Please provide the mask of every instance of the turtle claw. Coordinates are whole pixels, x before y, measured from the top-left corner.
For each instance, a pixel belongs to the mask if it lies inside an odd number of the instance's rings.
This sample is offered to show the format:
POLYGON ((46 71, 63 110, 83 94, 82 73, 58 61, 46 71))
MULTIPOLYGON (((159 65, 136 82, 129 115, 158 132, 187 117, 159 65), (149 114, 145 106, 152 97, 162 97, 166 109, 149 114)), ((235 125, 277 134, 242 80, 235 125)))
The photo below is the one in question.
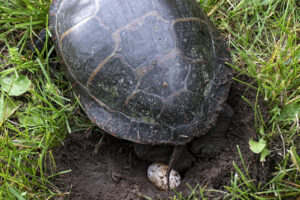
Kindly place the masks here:
MULTIPOLYGON (((98 152, 101 147, 103 143, 104 138, 106 134, 103 132, 101 137, 99 141, 95 146, 94 150, 94 154, 98 154, 98 152)), ((92 126, 88 128, 85 132, 86 136, 84 136, 88 139, 91 137, 93 132, 95 128, 95 126, 92 126)))
POLYGON ((92 126, 90 127, 85 131, 86 137, 86 138, 90 138, 90 137, 92 134, 95 127, 96 126, 92 126))
POLYGON ((98 152, 101 147, 103 143, 103 141, 105 137, 105 135, 107 134, 103 133, 101 138, 97 144, 95 146, 94 153, 95 155, 99 153, 98 152))

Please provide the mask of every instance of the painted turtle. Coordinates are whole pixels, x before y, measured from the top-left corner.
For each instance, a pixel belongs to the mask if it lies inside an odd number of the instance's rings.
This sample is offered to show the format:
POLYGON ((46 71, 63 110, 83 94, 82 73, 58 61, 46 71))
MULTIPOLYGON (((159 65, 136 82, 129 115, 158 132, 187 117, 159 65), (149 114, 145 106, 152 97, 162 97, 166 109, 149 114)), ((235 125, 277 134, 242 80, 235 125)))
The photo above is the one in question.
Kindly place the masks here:
MULTIPOLYGON (((87 115, 96 125, 111 135, 134 142, 136 154, 142 158, 166 160, 161 155, 157 156, 157 152, 148 149, 156 144, 158 151, 169 156, 168 145, 175 146, 187 144, 195 138, 205 135, 215 124, 227 98, 230 86, 232 69, 224 64, 230 60, 230 54, 225 43, 195 0, 53 0, 50 11, 50 24, 53 35, 53 39, 56 50, 66 64, 67 76, 80 100, 87 115)), ((196 149, 207 145, 202 138, 202 145, 197 143, 196 149)), ((232 115, 225 111, 225 118, 232 115)))

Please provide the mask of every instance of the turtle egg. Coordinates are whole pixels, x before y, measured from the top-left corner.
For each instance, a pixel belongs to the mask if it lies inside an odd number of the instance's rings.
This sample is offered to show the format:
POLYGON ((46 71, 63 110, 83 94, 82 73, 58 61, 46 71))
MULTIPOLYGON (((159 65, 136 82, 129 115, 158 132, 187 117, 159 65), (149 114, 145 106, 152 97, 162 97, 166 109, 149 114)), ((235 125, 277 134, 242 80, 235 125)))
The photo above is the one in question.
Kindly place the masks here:
MULTIPOLYGON (((166 190, 168 189, 167 182, 167 173, 168 165, 161 163, 156 162, 156 163, 151 164, 148 168, 147 173, 147 175, 151 183, 155 185, 154 186, 160 190, 166 190)), ((173 189, 179 186, 181 181, 181 177, 180 177, 179 173, 172 169, 170 173, 169 179, 170 189, 173 189)))

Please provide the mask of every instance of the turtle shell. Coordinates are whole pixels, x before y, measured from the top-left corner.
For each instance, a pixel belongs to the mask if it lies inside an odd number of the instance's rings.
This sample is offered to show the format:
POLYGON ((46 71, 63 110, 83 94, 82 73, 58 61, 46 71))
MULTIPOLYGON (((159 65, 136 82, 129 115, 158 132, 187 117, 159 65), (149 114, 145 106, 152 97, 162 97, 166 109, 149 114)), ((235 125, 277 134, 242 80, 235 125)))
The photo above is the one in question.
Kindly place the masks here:
POLYGON ((108 133, 114 136, 139 143, 152 144, 169 144, 178 145, 187 143, 194 138, 205 134, 214 124, 222 107, 227 98, 231 81, 232 71, 225 63, 230 60, 230 54, 226 45, 213 25, 195 0, 53 0, 50 10, 50 24, 53 35, 54 44, 58 53, 62 58, 66 65, 67 76, 80 100, 84 110, 88 116, 95 124, 108 133))

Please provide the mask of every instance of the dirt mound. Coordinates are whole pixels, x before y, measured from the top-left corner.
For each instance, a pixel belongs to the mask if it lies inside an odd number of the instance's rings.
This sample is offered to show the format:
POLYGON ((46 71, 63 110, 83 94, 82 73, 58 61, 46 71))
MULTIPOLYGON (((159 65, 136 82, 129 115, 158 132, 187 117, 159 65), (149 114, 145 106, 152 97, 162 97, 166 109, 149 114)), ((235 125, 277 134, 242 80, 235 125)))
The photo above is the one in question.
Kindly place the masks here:
MULTIPOLYGON (((73 134, 64 141, 64 145, 54 150, 54 153, 58 171, 71 169, 72 172, 57 177, 54 181, 60 188, 63 192, 70 192, 67 198, 72 200, 79 199, 99 199, 103 200, 122 199, 126 200, 133 199, 144 199, 143 196, 147 196, 155 199, 168 199, 168 197, 174 196, 174 191, 162 192, 157 190, 148 180, 146 174, 147 166, 150 164, 138 159, 134 154, 132 143, 106 135, 101 147, 97 155, 94 154, 95 146, 101 138, 101 133, 95 131, 92 135, 87 137, 86 133, 79 133, 73 134)), ((256 134, 254 128, 254 109, 240 97, 243 95, 254 105, 256 95, 256 91, 250 89, 236 82, 232 86, 228 102, 235 111, 235 118, 226 134, 224 141, 224 150, 213 159, 199 158, 197 162, 188 170, 183 175, 183 179, 182 183, 176 190, 181 192, 186 196, 192 191, 185 185, 188 184, 193 188, 198 184, 212 188, 222 190, 225 185, 229 185, 231 176, 234 171, 232 163, 235 162, 241 167, 241 160, 237 151, 237 145, 240 147, 245 163, 248 167, 249 173, 253 180, 264 182, 270 177, 272 167, 270 163, 263 166, 259 161, 259 156, 253 154, 249 149, 248 142, 250 138, 256 138, 256 134)), ((262 99, 259 101, 260 107, 263 108, 262 99)), ((222 194, 214 194, 218 196, 222 194)), ((262 113, 265 113, 262 108, 262 113)))

